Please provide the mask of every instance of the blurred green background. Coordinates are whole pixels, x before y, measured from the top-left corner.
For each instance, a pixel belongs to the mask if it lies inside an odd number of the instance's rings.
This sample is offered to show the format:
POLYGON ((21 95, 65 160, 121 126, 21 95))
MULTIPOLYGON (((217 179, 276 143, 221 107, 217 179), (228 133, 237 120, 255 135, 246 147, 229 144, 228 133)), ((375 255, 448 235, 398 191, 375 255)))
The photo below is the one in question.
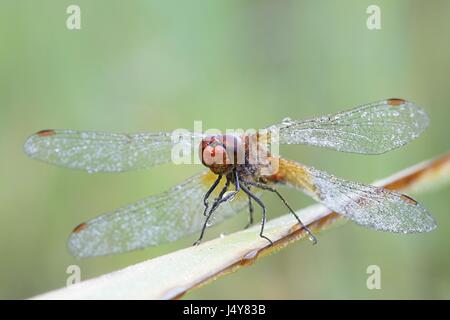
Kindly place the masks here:
MULTIPOLYGON (((195 236, 174 243, 127 254, 77 261, 66 250, 66 238, 75 225, 99 214, 169 188, 199 170, 198 166, 166 165, 148 170, 119 174, 90 174, 50 166, 27 158, 22 149, 26 137, 39 129, 56 128, 133 132, 146 131, 170 131, 177 128, 193 128, 193 120, 202 120, 205 128, 254 128, 265 127, 286 117, 300 119, 333 112, 384 98, 399 97, 411 100, 424 107, 431 117, 431 126, 421 138, 403 148, 381 156, 352 155, 303 146, 282 147, 282 155, 350 179, 369 182, 450 150, 449 112, 450 108, 450 1, 238 1, 234 0, 212 1, 60 1, 1 1, 0 17, 0 298, 25 298, 66 285, 66 268, 74 263, 80 266, 83 280, 191 245, 195 236), (366 9, 371 3, 381 6, 382 30, 368 31, 366 9), (71 3, 81 6, 81 30, 68 30, 66 9, 71 3)), ((450 298, 449 211, 450 188, 417 197, 436 217, 439 229, 429 234, 399 235, 376 232, 349 223, 320 234, 318 245, 296 244, 251 266, 189 294, 186 298, 369 298, 450 298), (374 264, 381 267, 382 290, 367 290, 366 267, 374 264)), ((245 224, 247 214, 242 214, 208 232, 207 237, 237 230, 245 224)), ((295 191, 284 191, 285 195, 297 209, 313 202, 295 191)), ((279 202, 268 196, 269 216, 274 217, 286 212, 279 202)))

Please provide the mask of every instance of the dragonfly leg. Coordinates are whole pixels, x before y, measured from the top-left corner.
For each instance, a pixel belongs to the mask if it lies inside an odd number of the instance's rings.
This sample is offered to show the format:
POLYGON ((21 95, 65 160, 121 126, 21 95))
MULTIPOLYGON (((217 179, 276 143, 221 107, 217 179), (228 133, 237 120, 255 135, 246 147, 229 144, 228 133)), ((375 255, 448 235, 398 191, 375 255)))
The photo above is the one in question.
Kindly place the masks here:
POLYGON ((207 212, 209 207, 209 204, 208 199, 211 194, 215 189, 221 180, 222 179, 222 175, 218 175, 217 179, 215 181, 205 195, 203 200, 205 208, 204 211, 204 216, 207 216, 207 212))
POLYGON ((317 243, 317 239, 313 234, 309 228, 305 225, 303 223, 295 212, 290 206, 281 194, 276 189, 264 184, 256 182, 246 181, 245 183, 249 185, 255 186, 255 187, 275 193, 294 216, 300 225, 306 232, 307 233, 310 240, 315 244, 317 243))
POLYGON ((240 189, 240 180, 237 170, 234 170, 234 180, 236 191, 237 193, 240 189))
POLYGON ((266 219, 266 209, 264 203, 255 195, 243 184, 241 184, 241 189, 251 198, 262 208, 262 220, 260 233, 259 236, 267 240, 270 244, 271 245, 273 245, 273 242, 267 237, 263 235, 266 219))
MULTIPOLYGON (((252 199, 249 195, 248 197, 249 215, 249 220, 247 224, 244 228, 245 229, 249 228, 253 223, 253 214, 254 210, 252 202, 252 199)), ((240 185, 240 179, 237 171, 235 169, 234 174, 234 180, 236 188, 235 193, 234 191, 235 195, 241 188, 240 185)), ((247 186, 247 187, 250 192, 250 187, 247 186)))
MULTIPOLYGON (((213 213, 219 206, 222 202, 228 200, 228 199, 224 200, 224 195, 227 191, 231 182, 228 178, 225 184, 217 198, 216 197, 211 208, 207 214, 206 213, 206 218, 201 231, 200 235, 198 239, 193 245, 198 245, 200 244, 202 240, 207 226, 208 226, 208 222, 211 217, 213 213)), ((208 209, 205 209, 205 213, 206 211, 208 209)))
MULTIPOLYGON (((252 203, 252 199, 249 195, 248 198, 248 203, 249 215, 249 219, 247 225, 243 228, 245 229, 249 228, 253 223, 254 221, 253 216, 254 208, 252 203)), ((250 187, 247 188, 250 190, 250 187)))

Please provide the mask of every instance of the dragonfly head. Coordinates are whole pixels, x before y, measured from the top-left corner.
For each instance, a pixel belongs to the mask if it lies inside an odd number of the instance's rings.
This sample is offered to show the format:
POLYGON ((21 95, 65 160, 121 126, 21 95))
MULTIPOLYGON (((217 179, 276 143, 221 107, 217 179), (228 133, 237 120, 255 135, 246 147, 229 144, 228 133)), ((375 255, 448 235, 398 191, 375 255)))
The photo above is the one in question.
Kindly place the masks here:
POLYGON ((245 153, 241 139, 239 137, 232 135, 211 135, 203 138, 199 149, 200 153, 199 156, 203 164, 217 174, 225 174, 230 168, 236 164, 244 163, 244 161, 240 161, 245 153))

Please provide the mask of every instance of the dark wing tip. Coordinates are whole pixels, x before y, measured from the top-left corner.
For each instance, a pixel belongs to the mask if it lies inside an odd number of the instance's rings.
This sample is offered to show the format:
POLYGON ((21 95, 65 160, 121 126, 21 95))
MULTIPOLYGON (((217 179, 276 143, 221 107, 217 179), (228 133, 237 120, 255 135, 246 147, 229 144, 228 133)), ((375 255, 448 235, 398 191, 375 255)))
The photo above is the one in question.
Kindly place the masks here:
POLYGON ((399 98, 389 98, 391 99, 387 99, 387 101, 388 105, 393 106, 397 106, 402 105, 407 103, 407 101, 403 99, 399 98))
POLYGON ((41 130, 36 133, 37 136, 41 137, 45 137, 52 136, 56 134, 56 131, 52 129, 43 129, 45 130, 41 130))
POLYGON ((45 129, 39 131, 32 135, 28 137, 24 145, 24 151, 27 155, 31 157, 35 156, 35 154, 39 152, 39 142, 41 138, 45 138, 50 137, 56 135, 56 131, 52 129, 45 129))
POLYGON ((432 214, 428 210, 415 200, 410 197, 403 194, 400 194, 401 199, 408 205, 415 208, 415 221, 414 226, 409 226, 404 228, 400 228, 399 232, 404 233, 423 233, 430 232, 437 228, 437 224, 432 214))
POLYGON ((78 233, 80 232, 87 227, 87 223, 84 223, 84 222, 80 224, 73 229, 72 233, 78 233))

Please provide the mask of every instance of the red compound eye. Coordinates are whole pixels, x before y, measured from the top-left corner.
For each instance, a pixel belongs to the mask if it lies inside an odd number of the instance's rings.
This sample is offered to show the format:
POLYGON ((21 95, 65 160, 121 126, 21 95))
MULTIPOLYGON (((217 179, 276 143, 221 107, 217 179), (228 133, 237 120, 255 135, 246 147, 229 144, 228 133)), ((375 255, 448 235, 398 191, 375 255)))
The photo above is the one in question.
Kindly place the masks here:
POLYGON ((199 152, 200 152, 199 156, 203 164, 208 167, 219 165, 225 165, 228 163, 227 154, 225 147, 223 143, 220 138, 222 136, 211 136, 203 139, 201 143, 199 152))
POLYGON ((202 154, 202 158, 201 158, 204 165, 209 167, 213 165, 220 165, 227 164, 227 155, 225 150, 223 146, 219 145, 214 146, 210 145, 207 145, 203 150, 202 154))

